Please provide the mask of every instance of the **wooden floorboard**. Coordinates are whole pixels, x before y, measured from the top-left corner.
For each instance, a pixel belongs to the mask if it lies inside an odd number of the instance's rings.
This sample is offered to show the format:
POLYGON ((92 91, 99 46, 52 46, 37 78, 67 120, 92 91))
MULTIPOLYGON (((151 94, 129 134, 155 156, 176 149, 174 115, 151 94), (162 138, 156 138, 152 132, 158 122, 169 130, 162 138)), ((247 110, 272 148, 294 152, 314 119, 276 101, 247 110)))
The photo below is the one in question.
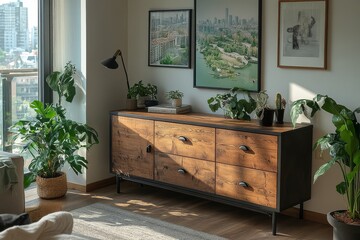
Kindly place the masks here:
POLYGON ((48 213, 61 210, 68 211, 95 203, 100 202, 121 208, 126 210, 197 230, 235 240, 240 239, 252 240, 259 239, 278 239, 327 240, 332 238, 332 228, 328 225, 305 220, 300 220, 296 218, 284 215, 279 215, 277 232, 278 230, 278 236, 272 236, 271 231, 271 217, 265 214, 250 211, 182 194, 147 186, 140 187, 140 185, 128 182, 124 182, 121 186, 121 194, 116 193, 115 185, 102 188, 89 193, 84 193, 74 190, 69 190, 64 198, 52 200, 47 200, 39 199, 36 194, 36 187, 26 191, 26 207, 33 221, 37 220, 48 213))

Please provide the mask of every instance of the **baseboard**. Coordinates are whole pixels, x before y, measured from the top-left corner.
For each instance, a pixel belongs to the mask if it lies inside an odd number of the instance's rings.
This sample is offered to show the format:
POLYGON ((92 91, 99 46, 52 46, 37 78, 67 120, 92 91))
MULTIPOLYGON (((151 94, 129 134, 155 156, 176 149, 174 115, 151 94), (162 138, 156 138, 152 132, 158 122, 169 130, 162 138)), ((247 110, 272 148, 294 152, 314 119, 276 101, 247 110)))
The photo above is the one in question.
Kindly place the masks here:
POLYGON ((111 177, 111 178, 106 179, 86 185, 86 186, 69 182, 67 183, 68 189, 72 189, 77 190, 83 192, 90 192, 107 186, 112 185, 116 183, 116 179, 115 177, 111 177))
MULTIPOLYGON (((310 221, 319 223, 324 224, 328 224, 326 216, 326 214, 319 213, 311 211, 305 210, 304 211, 304 219, 310 221)), ((293 207, 283 211, 280 213, 282 214, 290 216, 295 217, 297 218, 299 215, 299 208, 297 208, 293 207)))

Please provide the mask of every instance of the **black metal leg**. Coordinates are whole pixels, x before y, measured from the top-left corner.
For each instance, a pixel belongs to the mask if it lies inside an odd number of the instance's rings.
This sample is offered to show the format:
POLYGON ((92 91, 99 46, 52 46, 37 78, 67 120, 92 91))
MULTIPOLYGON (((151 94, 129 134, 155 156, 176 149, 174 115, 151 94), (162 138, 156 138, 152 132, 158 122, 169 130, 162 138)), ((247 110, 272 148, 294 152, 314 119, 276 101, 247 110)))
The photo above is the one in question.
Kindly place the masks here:
POLYGON ((117 175, 116 178, 116 190, 119 195, 120 192, 120 187, 121 177, 117 175))
POLYGON ((277 214, 278 213, 274 212, 272 214, 272 235, 276 236, 274 235, 276 235, 277 221, 277 214))
POLYGON ((304 215, 304 205, 302 201, 300 204, 299 215, 299 219, 303 219, 304 215))

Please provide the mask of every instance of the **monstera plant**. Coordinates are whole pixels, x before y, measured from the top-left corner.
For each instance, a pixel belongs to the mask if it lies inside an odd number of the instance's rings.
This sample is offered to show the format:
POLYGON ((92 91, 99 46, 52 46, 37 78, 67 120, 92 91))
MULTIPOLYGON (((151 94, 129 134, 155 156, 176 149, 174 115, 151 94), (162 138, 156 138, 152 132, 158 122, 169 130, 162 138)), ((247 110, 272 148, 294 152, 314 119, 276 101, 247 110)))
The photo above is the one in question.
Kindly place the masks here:
POLYGON ((335 130, 326 134, 318 139, 313 148, 320 148, 321 152, 327 150, 329 153, 330 159, 317 170, 314 176, 314 182, 321 176, 334 166, 338 166, 342 176, 342 181, 336 185, 336 190, 339 194, 344 195, 347 202, 347 211, 336 211, 328 214, 328 221, 334 228, 334 239, 360 239, 360 125, 355 115, 360 112, 360 108, 357 108, 353 111, 335 101, 334 99, 327 96, 318 94, 312 100, 306 99, 301 99, 294 102, 291 109, 291 117, 294 127, 299 116, 303 114, 308 117, 313 117, 318 111, 323 110, 330 114, 335 130))
POLYGON ((30 104, 30 108, 35 111, 35 118, 28 120, 21 120, 15 123, 11 128, 14 133, 14 140, 18 139, 25 143, 23 150, 29 152, 33 158, 28 166, 30 173, 25 175, 25 186, 27 186, 36 179, 38 184, 38 193, 40 197, 47 198, 54 198, 63 196, 66 192, 66 176, 61 170, 65 163, 68 163, 71 169, 77 174, 82 173, 83 168, 87 168, 87 160, 77 152, 79 149, 84 148, 88 149, 93 145, 99 143, 97 131, 86 124, 76 122, 66 117, 66 109, 61 105, 63 97, 66 101, 71 103, 76 93, 75 82, 73 76, 76 70, 74 65, 68 62, 63 72, 54 72, 49 75, 46 80, 51 89, 59 94, 58 104, 45 104, 36 100, 30 104), (47 179, 60 178, 65 179, 65 183, 61 183, 65 187, 59 189, 60 184, 50 184, 46 189, 41 190, 42 183, 47 179), (49 196, 44 196, 39 191, 53 193, 49 196), (58 189, 52 191, 47 188, 54 187, 58 189))

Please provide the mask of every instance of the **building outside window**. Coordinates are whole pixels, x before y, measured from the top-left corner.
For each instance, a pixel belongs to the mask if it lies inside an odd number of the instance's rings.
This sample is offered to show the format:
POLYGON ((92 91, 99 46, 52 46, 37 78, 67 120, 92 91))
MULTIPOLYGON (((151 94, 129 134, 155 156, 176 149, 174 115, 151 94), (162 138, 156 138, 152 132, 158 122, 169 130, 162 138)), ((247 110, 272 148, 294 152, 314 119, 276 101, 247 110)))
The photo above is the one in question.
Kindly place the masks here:
POLYGON ((39 27, 41 27, 43 19, 38 13, 44 13, 43 5, 46 2, 50 3, 50 0, 0 0, 0 149, 4 151, 19 153, 21 150, 21 143, 12 144, 8 129, 12 124, 21 119, 29 119, 34 115, 29 107, 29 103, 35 100, 44 100, 42 87, 44 79, 43 73, 40 74, 39 69, 44 69, 47 67, 41 66, 41 54, 42 49, 39 43, 39 27))

